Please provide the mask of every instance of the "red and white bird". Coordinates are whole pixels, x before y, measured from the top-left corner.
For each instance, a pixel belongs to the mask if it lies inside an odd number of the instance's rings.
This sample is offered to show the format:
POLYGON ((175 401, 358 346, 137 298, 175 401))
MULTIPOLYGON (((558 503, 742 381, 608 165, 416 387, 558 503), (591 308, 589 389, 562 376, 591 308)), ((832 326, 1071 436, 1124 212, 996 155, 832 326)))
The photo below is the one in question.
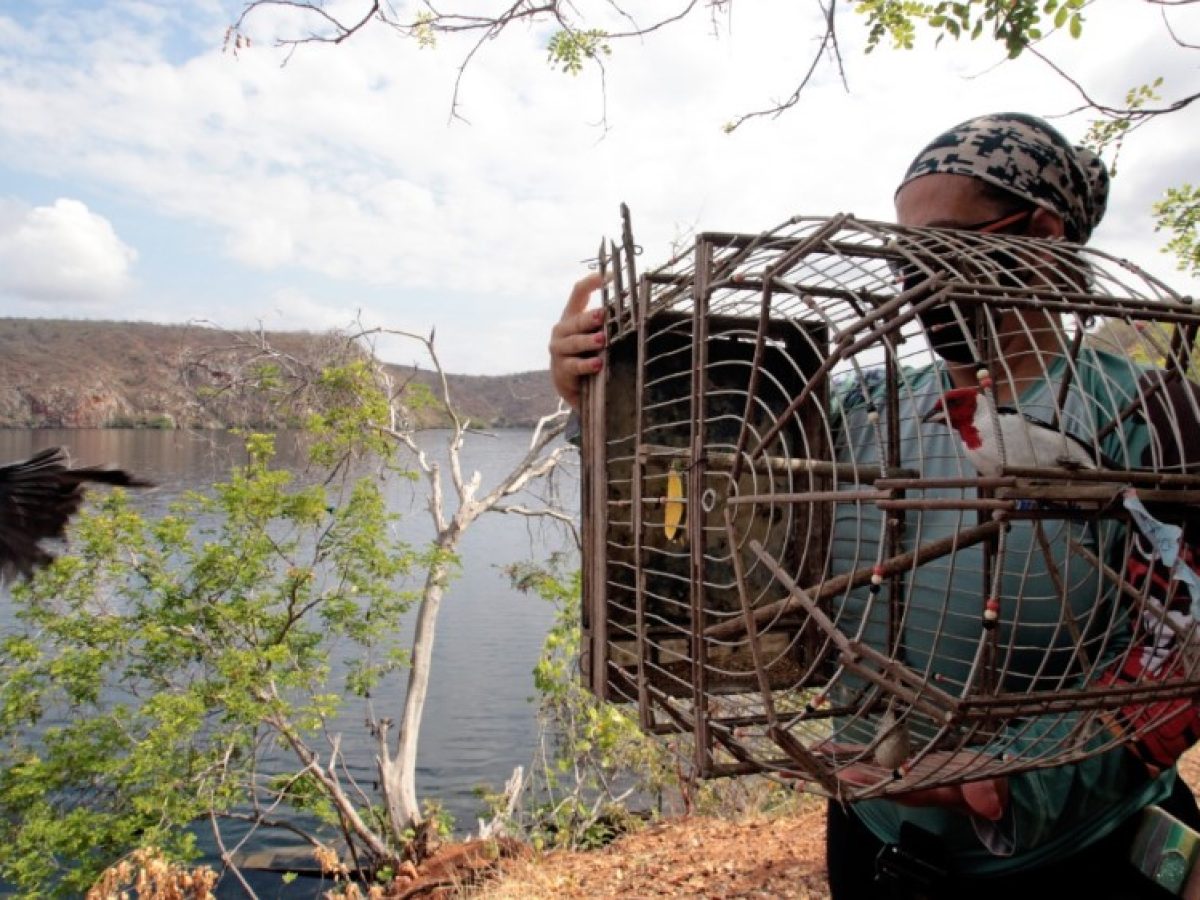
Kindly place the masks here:
POLYGON ((990 396, 972 386, 947 390, 923 418, 923 422, 945 424, 955 430, 962 441, 965 454, 982 476, 1000 476, 1002 467, 1041 468, 1097 469, 1096 452, 1079 438, 1022 414, 1015 409, 995 406, 990 396))

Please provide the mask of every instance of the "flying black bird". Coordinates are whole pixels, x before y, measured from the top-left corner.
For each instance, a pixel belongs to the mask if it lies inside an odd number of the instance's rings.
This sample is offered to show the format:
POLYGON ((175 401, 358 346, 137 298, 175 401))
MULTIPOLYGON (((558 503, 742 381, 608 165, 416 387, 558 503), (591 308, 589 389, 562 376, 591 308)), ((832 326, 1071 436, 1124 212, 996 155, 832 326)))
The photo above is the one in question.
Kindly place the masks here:
POLYGON ((25 460, 0 467, 0 573, 29 576, 35 567, 49 562, 53 555, 39 545, 42 540, 62 537, 68 520, 80 508, 87 482, 133 487, 150 487, 151 483, 137 478, 122 470, 93 467, 70 468, 66 449, 58 447, 44 450, 25 460))

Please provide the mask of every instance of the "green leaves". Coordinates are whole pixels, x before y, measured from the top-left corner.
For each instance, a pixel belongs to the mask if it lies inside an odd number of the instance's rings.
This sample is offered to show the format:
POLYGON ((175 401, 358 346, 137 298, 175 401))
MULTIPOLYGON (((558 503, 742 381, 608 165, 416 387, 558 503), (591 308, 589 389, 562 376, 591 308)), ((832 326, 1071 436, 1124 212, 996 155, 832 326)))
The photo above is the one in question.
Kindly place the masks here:
POLYGON ((369 454, 388 459, 393 451, 393 445, 381 430, 390 420, 391 409, 389 399, 382 389, 368 360, 358 359, 327 368, 320 373, 315 386, 316 395, 311 401, 315 409, 306 419, 305 428, 315 439, 309 454, 314 463, 324 466, 334 466, 347 457, 369 454))
POLYGON ((1200 188, 1190 183, 1168 189, 1163 199, 1154 204, 1155 231, 1169 231, 1173 235, 1162 251, 1176 255, 1178 269, 1186 272, 1193 277, 1200 275, 1200 188))
MULTIPOLYGON (((418 740, 419 728, 406 721, 391 759, 381 752, 378 805, 341 762, 341 735, 333 731, 347 696, 369 697, 411 660, 398 638, 401 617, 418 601, 431 617, 457 567, 460 533, 493 502, 469 499, 476 486, 457 479, 462 430, 448 443, 460 507, 450 520, 443 519, 439 463, 429 461, 412 436, 390 375, 359 337, 329 344, 334 362, 322 369, 256 343, 250 368, 255 388, 284 409, 286 421, 306 421, 312 466, 299 477, 277 465, 272 435, 246 436, 246 461, 204 494, 185 494, 161 518, 145 519, 116 490, 76 519, 71 537, 72 551, 13 591, 13 626, 0 635, 0 881, 29 896, 80 896, 104 868, 140 844, 161 846, 169 859, 194 854, 186 827, 200 819, 237 818, 257 827, 312 828, 311 841, 329 849, 324 827, 333 824, 363 876, 399 860, 406 825, 420 822, 420 809, 403 809, 407 791, 394 785, 414 774, 407 742, 418 740), (411 476, 395 459, 397 446, 410 449, 415 466, 430 478, 435 527, 427 547, 412 547, 395 539, 382 476, 411 476), (289 753, 295 772, 278 780, 270 777, 289 753)), ((578 35, 565 54, 607 53, 598 36, 578 35)), ((412 658, 425 665, 433 630, 417 628, 412 658)), ((370 711, 366 728, 382 740, 394 720, 370 711)), ((413 387, 404 399, 450 407, 450 400, 413 387)), ((347 878, 349 866, 329 850, 330 871, 347 878)), ((410 691, 403 712, 419 711, 424 692, 410 691)), ((424 343, 439 373, 431 337, 424 343)), ((526 460, 509 477, 527 476, 526 460)), ((436 809, 426 815, 446 825, 436 809)), ((538 449, 557 434, 549 429, 538 449)))
MULTIPOLYGON (((147 520, 116 490, 77 520, 71 552, 12 592, 18 628, 0 639, 0 877, 31 896, 81 896, 102 869, 138 844, 155 843, 177 858, 193 852, 184 827, 198 817, 280 799, 256 775, 264 739, 278 723, 295 734, 316 735, 340 708, 343 684, 330 685, 330 642, 357 644, 360 663, 346 675, 352 690, 362 693, 405 664, 407 657, 395 644, 396 621, 414 599, 404 582, 420 555, 390 537, 391 520, 378 481, 364 477, 336 495, 321 485, 297 485, 291 473, 275 467, 273 438, 253 434, 247 438, 248 460, 207 496, 187 495, 158 521, 147 520)), ((312 784, 297 781, 282 797, 297 810, 326 813, 312 784)), ((331 390, 359 389, 361 370, 351 367, 330 375, 331 390)), ((326 419, 335 440, 360 412, 347 409, 326 419)))
POLYGON ((896 49, 913 49, 917 32, 922 26, 934 32, 939 42, 948 36, 954 39, 966 36, 973 40, 986 37, 1004 45, 1009 58, 1017 58, 1029 45, 1044 37, 1043 28, 1047 23, 1055 29, 1066 27, 1074 39, 1082 34, 1084 0, 981 0, 967 0, 963 2, 910 2, 906 0, 859 0, 855 7, 857 13, 866 16, 868 27, 866 52, 870 52, 887 38, 896 49))
POLYGON ((1153 113, 1147 111, 1147 104, 1161 100, 1158 90, 1163 85, 1163 78, 1159 77, 1150 83, 1136 86, 1128 90, 1125 96, 1125 107, 1121 109, 1111 108, 1101 109, 1105 116, 1092 122, 1083 143, 1098 154, 1111 150, 1110 173, 1115 176, 1117 171, 1117 161, 1126 138, 1138 126, 1145 123, 1153 113))
POLYGON ((612 54, 607 39, 607 32, 599 29, 569 30, 564 29, 552 34, 547 46, 549 62, 566 74, 576 75, 581 71, 585 62, 612 54))
POLYGON ((957 36, 958 26, 957 21, 947 18, 932 4, 902 0, 860 0, 855 7, 855 12, 866 16, 869 30, 865 52, 870 53, 887 37, 895 49, 913 49, 917 26, 922 21, 934 28, 947 30, 957 36))
POLYGON ((435 49, 437 42, 436 27, 436 17, 431 11, 421 11, 415 16, 411 32, 419 47, 423 49, 435 49))
POLYGON ((611 787, 616 783, 633 784, 648 794, 660 790, 673 774, 669 752, 654 738, 642 732, 634 716, 614 705, 602 703, 583 687, 578 676, 580 637, 580 571, 565 574, 563 558, 553 557, 546 565, 524 564, 512 566, 506 571, 515 587, 553 603, 557 613, 534 671, 542 724, 550 736, 552 757, 531 770, 535 780, 526 830, 535 846, 594 847, 609 841, 634 818, 619 805, 611 787))

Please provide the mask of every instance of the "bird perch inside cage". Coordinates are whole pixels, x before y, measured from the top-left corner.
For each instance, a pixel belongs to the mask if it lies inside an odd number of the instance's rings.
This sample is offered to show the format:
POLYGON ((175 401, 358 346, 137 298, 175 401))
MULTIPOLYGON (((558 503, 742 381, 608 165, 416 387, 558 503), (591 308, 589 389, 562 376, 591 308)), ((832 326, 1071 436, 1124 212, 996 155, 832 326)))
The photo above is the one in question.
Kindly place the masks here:
POLYGON ((797 218, 763 234, 708 233, 662 267, 638 274, 627 212, 622 241, 602 245, 607 364, 583 395, 584 677, 599 697, 637 704, 643 728, 692 734, 698 770, 705 775, 765 772, 799 777, 818 790, 852 800, 1065 764, 1124 745, 1154 770, 1169 765, 1200 732, 1200 578, 1191 547, 1200 547, 1200 360, 1195 351, 1200 312, 1156 279, 1099 251, 1061 242, 864 222, 851 217, 797 218))

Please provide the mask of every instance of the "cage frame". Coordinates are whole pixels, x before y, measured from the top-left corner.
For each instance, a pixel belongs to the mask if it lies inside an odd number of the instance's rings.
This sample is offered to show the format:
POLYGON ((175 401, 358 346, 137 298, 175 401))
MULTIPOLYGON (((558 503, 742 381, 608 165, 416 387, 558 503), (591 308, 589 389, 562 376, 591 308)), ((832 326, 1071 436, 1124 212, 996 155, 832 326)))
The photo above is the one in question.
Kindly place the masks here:
MULTIPOLYGON (((634 586, 636 659, 633 666, 615 666, 610 655, 608 568, 609 503, 604 479, 612 347, 634 340, 635 457, 631 465, 632 556, 640 562, 645 551, 644 401, 647 348, 653 320, 682 298, 690 303, 692 345, 686 510, 701 508, 701 487, 713 461, 704 446, 706 399, 704 372, 713 321, 710 303, 716 289, 760 294, 747 406, 753 397, 771 322, 772 296, 794 289, 784 281, 791 265, 823 245, 861 257, 887 259, 902 228, 842 214, 822 220, 799 239, 779 233, 811 219, 796 216, 774 230, 755 235, 712 231, 698 234, 688 254, 678 254, 662 266, 639 275, 628 207, 622 206, 622 240, 602 242, 598 254, 606 339, 602 375, 583 381, 581 400, 583 594, 581 667, 585 684, 603 701, 637 703, 639 725, 649 732, 691 734, 694 770, 701 778, 772 772, 798 776, 821 793, 855 799, 1026 771, 1049 764, 1043 759, 985 760, 952 772, 913 771, 861 789, 847 789, 832 766, 791 734, 761 664, 757 629, 782 614, 803 614, 836 646, 839 663, 882 692, 950 729, 988 729, 998 720, 1052 714, 1060 710, 1115 713, 1130 705, 1200 697, 1200 653, 1173 682, 1100 687, 1090 684, 1049 697, 987 690, 959 698, 896 664, 890 637, 888 652, 844 634, 821 606, 822 601, 881 579, 888 584, 889 607, 901 602, 906 571, 974 544, 983 549, 982 591, 991 591, 1005 521, 1071 518, 1069 503, 1085 503, 1088 517, 1121 516, 1112 482, 1135 485, 1147 501, 1178 504, 1200 502, 1200 470, 1168 472, 1127 469, 1085 473, 1010 466, 994 478, 927 479, 904 465, 899 448, 899 362, 889 336, 936 304, 951 302, 982 318, 990 305, 1035 309, 1045 305, 1037 289, 973 284, 966 289, 934 270, 919 288, 851 299, 870 307, 860 318, 829 338, 834 349, 778 419, 777 427, 807 402, 836 364, 866 346, 885 346, 885 403, 889 411, 881 471, 865 481, 862 499, 891 512, 884 562, 832 577, 813 593, 795 581, 761 545, 748 544, 753 555, 788 592, 774 604, 752 609, 744 594, 742 573, 736 573, 744 620, 706 621, 703 523, 699 515, 688 514, 691 695, 685 703, 655 687, 647 675, 646 569, 638 562, 634 586), (736 635, 747 635, 763 706, 753 722, 711 714, 714 696, 708 685, 708 642, 736 635), (954 507, 979 512, 980 522, 954 538, 900 553, 900 537, 908 513, 933 508, 923 490, 957 487, 977 488, 977 498, 954 507), (766 760, 741 743, 736 732, 747 724, 763 726, 781 754, 766 760), (737 269, 751 254, 778 250, 778 259, 756 279, 737 269), (840 248, 836 237, 850 227, 875 238, 874 244, 840 248), (1031 501, 1043 507, 1020 510, 1031 501)), ((1158 296, 1121 299, 1123 315, 1177 325, 1162 375, 1096 433, 1096 441, 1112 432, 1175 381, 1186 381, 1200 322, 1193 300, 1176 294, 1155 278, 1144 276, 1158 296)), ((1058 291, 1063 310, 1079 316, 1111 313, 1113 307, 1090 291, 1058 291)), ((732 478, 763 459, 775 432, 768 432, 749 450, 743 428, 732 461, 732 478)), ((1091 564, 1133 603, 1146 602, 1118 573, 1104 573, 1104 559, 1091 564)), ((1085 333, 1077 328, 1059 397, 1068 392, 1085 333)), ((979 356, 992 365, 998 352, 984 327, 979 356)), ((1096 751, 1060 752, 1052 764, 1070 763, 1096 751)), ((779 502, 818 502, 814 496, 776 496, 779 502)), ((732 547, 734 528, 727 505, 721 510, 732 547)), ((800 461, 804 464, 846 468, 832 459, 800 461)), ((820 292, 806 284, 805 297, 820 299, 820 292)), ((1194 624, 1180 640, 1197 641, 1194 624)), ((746 561, 731 551, 734 568, 746 561)), ((1130 265, 1089 249, 1111 263, 1130 265)))

